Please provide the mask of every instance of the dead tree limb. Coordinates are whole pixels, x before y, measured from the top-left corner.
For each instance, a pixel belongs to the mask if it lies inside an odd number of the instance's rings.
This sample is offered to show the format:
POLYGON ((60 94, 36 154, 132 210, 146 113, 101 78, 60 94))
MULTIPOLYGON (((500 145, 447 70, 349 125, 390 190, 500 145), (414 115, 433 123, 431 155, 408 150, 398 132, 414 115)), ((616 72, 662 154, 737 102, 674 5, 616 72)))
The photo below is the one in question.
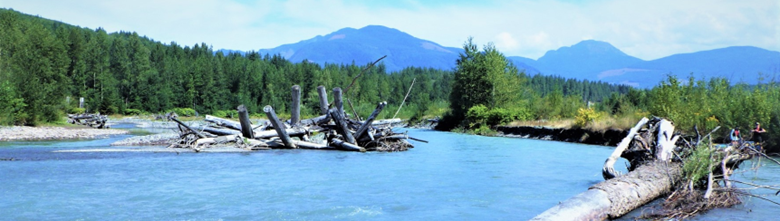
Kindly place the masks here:
POLYGON ((239 120, 241 127, 242 135, 247 138, 253 139, 254 135, 249 117, 248 111, 244 105, 241 105, 237 107, 238 114, 239 116, 239 120))
POLYGON ((171 118, 171 119, 188 130, 194 133, 200 138, 204 138, 207 137, 198 131, 193 129, 189 126, 180 121, 176 118, 171 118))
POLYGON ((395 113, 392 118, 395 118, 400 111, 405 102, 409 95, 411 91, 416 80, 416 78, 413 78, 413 80, 402 102, 399 106, 398 110, 395 113))
POLYGON ((631 141, 637 133, 641 127, 645 125, 649 120, 648 118, 642 118, 629 132, 629 134, 625 137, 623 139, 610 156, 606 161, 602 169, 602 174, 605 180, 608 180, 617 176, 618 172, 614 170, 614 165, 617 160, 621 155, 628 147, 631 141))
POLYGON ((358 129, 355 134, 355 138, 359 140, 372 124, 372 123, 378 115, 383 109, 387 104, 387 102, 380 102, 372 113, 366 120, 358 129))
POLYGON ((296 85, 294 85, 291 89, 292 102, 291 105, 291 113, 290 124, 293 126, 297 126, 300 122, 301 118, 300 118, 301 96, 301 91, 300 86, 296 85))
POLYGON ((329 113, 336 124, 337 132, 345 138, 347 142, 348 142, 352 144, 356 144, 356 141, 352 134, 349 130, 347 126, 346 121, 342 115, 339 111, 334 109, 329 109, 329 113))
POLYGON ((320 110, 322 115, 327 115, 328 109, 328 104, 326 88, 323 86, 321 85, 317 87, 318 96, 319 98, 320 110))
POLYGON ((296 148, 296 144, 292 142, 292 140, 288 134, 287 134, 283 124, 282 123, 278 118, 273 108, 269 105, 268 105, 263 108, 266 115, 271 122, 279 137, 282 141, 286 147, 291 148, 296 148))

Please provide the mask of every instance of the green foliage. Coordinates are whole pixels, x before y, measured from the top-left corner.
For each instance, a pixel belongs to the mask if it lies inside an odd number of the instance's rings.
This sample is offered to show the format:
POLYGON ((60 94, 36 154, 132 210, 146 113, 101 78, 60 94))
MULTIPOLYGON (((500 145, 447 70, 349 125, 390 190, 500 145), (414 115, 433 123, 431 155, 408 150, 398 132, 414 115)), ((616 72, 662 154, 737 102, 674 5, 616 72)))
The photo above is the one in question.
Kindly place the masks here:
POLYGON ((481 125, 480 127, 470 130, 469 133, 478 135, 487 136, 494 136, 498 133, 497 132, 486 125, 481 125))
POLYGON ((451 113, 455 119, 465 119, 468 109, 480 105, 503 108, 512 106, 520 100, 520 86, 522 85, 523 77, 513 65, 499 52, 495 48, 491 43, 487 44, 481 52, 470 38, 464 45, 464 52, 457 61, 457 65, 452 86, 452 91, 450 95, 450 105, 451 113))
POLYGON ((197 115, 197 111, 191 108, 174 108, 171 110, 165 112, 171 112, 171 111, 175 112, 178 116, 189 117, 195 116, 197 115))
POLYGON ((213 112, 212 111, 212 115, 216 117, 225 118, 236 118, 238 117, 238 113, 237 110, 218 110, 213 112))
POLYGON ((596 110, 589 108, 580 108, 576 117, 575 115, 575 126, 578 127, 584 127, 592 123, 596 120, 601 118, 604 114, 596 111, 596 110))
POLYGON ((139 115, 143 115, 144 113, 144 111, 137 109, 126 108, 124 111, 124 114, 127 115, 135 115, 135 116, 139 115))
MULTIPOLYGON (((22 111, 25 106, 24 99, 17 96, 13 87, 8 81, 2 81, 0 84, 0 124, 4 125, 11 124, 25 124, 28 119, 28 115, 22 111)), ((4 75, 0 71, 0 76, 4 75)))
POLYGON ((73 107, 75 108, 70 108, 72 109, 68 112, 71 114, 82 114, 86 113, 86 109, 85 108, 81 108, 73 107))
POLYGON ((692 183, 697 184, 701 183, 708 175, 710 171, 709 164, 716 165, 720 162, 714 161, 711 155, 714 152, 708 147, 709 143, 708 145, 703 143, 698 146, 693 151, 689 157, 685 158, 683 166, 683 172, 685 176, 685 180, 692 183))
POLYGON ((504 124, 507 124, 517 119, 519 114, 524 114, 524 112, 517 110, 519 109, 511 110, 503 108, 494 108, 490 109, 483 105, 478 105, 470 108, 469 109, 466 114, 466 121, 468 125, 468 128, 478 128, 486 126, 492 126, 504 124))

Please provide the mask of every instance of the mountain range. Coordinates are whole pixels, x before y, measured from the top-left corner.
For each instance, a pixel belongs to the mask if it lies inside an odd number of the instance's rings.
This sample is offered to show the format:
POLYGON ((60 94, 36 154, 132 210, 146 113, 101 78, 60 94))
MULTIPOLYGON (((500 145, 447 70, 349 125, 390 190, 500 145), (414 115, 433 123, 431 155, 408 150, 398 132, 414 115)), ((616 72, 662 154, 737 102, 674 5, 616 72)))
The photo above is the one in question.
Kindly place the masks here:
MULTIPOLYGON (((739 82, 751 84, 759 83, 759 73, 763 73, 764 83, 780 76, 780 52, 749 46, 736 46, 692 53, 676 54, 648 61, 628 55, 606 42, 594 40, 586 40, 573 45, 546 52, 542 57, 535 59, 517 56, 506 57, 527 74, 555 75, 566 78, 622 84, 645 88, 655 86, 669 74, 687 79, 691 74, 698 79, 716 77, 723 77, 735 83, 739 82)), ((344 28, 332 33, 291 44, 282 45, 275 48, 257 50, 262 54, 278 54, 293 62, 309 61, 321 64, 329 63, 344 64, 367 64, 385 55, 389 56, 382 61, 389 72, 397 71, 407 67, 426 67, 449 70, 454 68, 459 54, 464 50, 453 47, 446 47, 431 41, 420 39, 396 29, 375 25, 371 25, 359 29, 344 28)))

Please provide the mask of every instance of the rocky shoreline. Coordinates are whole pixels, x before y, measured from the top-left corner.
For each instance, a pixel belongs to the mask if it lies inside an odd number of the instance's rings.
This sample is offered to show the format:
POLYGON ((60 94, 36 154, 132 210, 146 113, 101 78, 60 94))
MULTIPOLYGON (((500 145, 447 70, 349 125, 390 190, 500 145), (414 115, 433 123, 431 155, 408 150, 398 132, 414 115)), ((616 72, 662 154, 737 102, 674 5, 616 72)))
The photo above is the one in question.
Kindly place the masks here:
POLYGON ((74 139, 91 139, 99 137, 129 133, 130 131, 114 129, 99 129, 91 128, 69 127, 40 127, 18 126, 4 126, 0 128, 0 141, 18 141, 41 140, 51 140, 74 139))

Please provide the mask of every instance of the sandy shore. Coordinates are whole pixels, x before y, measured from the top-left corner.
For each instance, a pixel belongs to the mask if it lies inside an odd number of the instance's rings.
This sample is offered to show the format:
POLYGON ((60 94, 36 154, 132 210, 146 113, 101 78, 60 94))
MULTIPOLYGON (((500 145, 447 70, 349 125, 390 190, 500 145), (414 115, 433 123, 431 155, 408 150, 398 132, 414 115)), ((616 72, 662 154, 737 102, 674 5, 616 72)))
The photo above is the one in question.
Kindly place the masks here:
POLYGON ((110 129, 76 128, 70 127, 39 127, 17 126, 12 126, 8 127, 4 126, 0 128, 0 141, 40 140, 48 140, 71 139, 90 139, 104 136, 130 133, 126 130, 110 129))

